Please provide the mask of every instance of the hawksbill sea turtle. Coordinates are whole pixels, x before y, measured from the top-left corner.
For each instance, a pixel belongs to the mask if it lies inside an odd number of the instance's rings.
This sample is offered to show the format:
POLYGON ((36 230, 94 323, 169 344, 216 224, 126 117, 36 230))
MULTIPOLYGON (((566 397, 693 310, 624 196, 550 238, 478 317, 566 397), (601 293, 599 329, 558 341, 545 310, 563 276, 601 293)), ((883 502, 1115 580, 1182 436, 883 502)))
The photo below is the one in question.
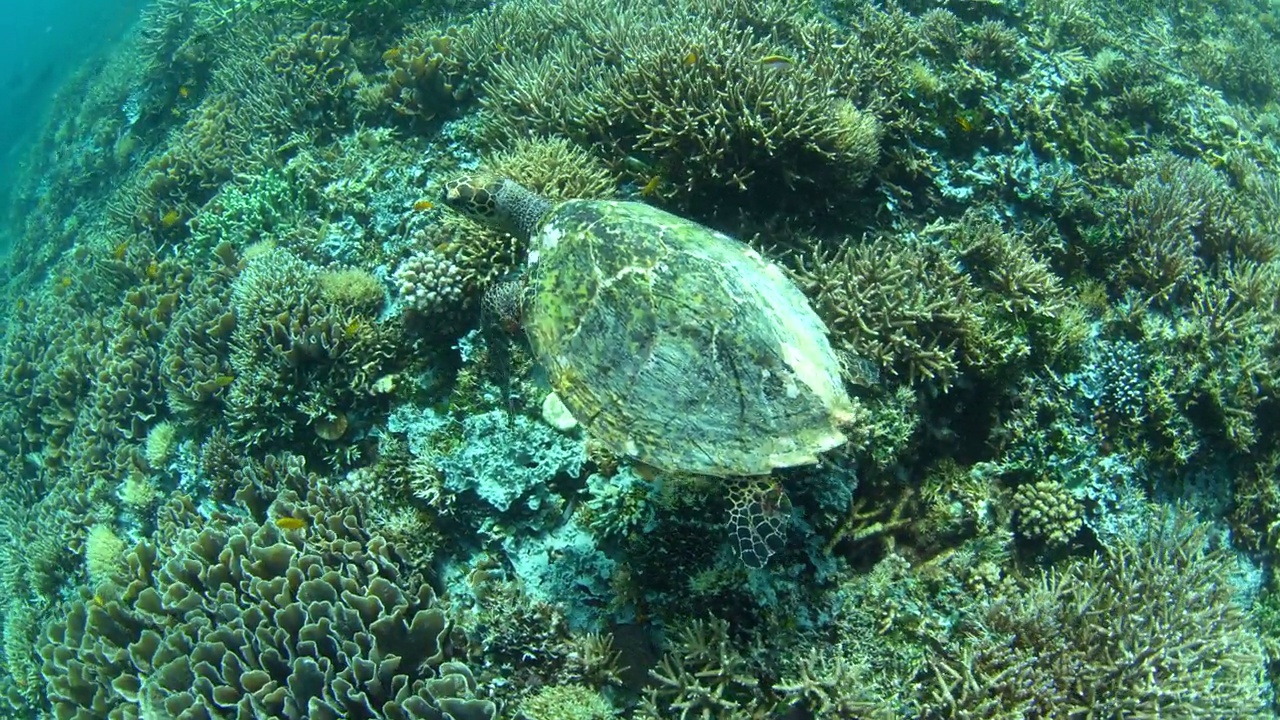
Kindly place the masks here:
MULTIPOLYGON (((446 182, 444 203, 474 219, 509 232, 528 243, 528 264, 519 298, 519 320, 537 362, 545 369, 553 390, 590 436, 618 455, 664 471, 734 479, 768 476, 772 470, 817 463, 821 454, 847 442, 841 427, 853 418, 852 406, 824 325, 799 288, 779 268, 744 243, 689 220, 639 202, 576 199, 557 203, 502 177, 464 176, 446 182)), ((748 565, 762 565, 772 551, 759 535, 787 505, 778 485, 754 483, 763 489, 734 504, 739 551, 748 565)))

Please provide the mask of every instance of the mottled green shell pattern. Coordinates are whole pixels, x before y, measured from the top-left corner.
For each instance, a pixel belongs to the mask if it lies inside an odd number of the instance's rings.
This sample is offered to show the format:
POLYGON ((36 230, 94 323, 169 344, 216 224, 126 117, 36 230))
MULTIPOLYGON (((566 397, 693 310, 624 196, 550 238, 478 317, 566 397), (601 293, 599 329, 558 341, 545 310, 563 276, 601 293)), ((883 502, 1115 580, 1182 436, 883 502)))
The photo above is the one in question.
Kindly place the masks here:
POLYGON ((768 474, 773 469, 817 462, 817 455, 846 441, 838 426, 850 418, 850 406, 824 326, 799 289, 780 270, 740 241, 642 203, 579 200, 562 203, 549 212, 532 237, 525 328, 532 347, 562 401, 593 437, 617 452, 663 470, 721 476, 768 474))

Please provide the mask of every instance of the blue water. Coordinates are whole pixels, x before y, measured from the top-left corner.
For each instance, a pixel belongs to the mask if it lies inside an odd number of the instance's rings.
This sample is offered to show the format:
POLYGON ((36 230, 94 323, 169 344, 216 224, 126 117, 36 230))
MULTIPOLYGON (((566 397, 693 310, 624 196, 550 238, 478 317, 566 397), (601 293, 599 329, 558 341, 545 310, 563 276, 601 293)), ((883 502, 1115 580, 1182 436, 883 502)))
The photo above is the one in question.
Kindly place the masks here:
POLYGON ((0 26, 0 188, 7 187, 11 181, 14 163, 20 161, 23 147, 38 130, 55 92, 71 73, 86 63, 101 62, 104 54, 128 32, 148 0, 48 0, 40 2, 4 1, 0 6, 4 19, 0 26))

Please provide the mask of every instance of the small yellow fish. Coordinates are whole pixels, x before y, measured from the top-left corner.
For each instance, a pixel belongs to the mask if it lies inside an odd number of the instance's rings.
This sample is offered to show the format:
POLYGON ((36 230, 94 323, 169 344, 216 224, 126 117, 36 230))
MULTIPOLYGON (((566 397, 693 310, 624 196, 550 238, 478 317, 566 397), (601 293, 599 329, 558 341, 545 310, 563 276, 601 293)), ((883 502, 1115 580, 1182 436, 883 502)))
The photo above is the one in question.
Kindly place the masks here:
POLYGON ((779 54, 771 54, 760 58, 759 63, 767 68, 780 70, 790 68, 795 62, 790 58, 779 54))
POLYGON ((392 48, 383 53, 382 58, 385 62, 393 63, 399 60, 402 51, 398 48, 392 48))
POLYGON ((434 208, 434 204, 431 200, 423 199, 413 203, 413 209, 416 211, 426 211, 434 208))
POLYGON ((158 262, 154 260, 151 260, 145 270, 146 278, 154 280, 160 275, 160 268, 158 262))
POLYGON ((960 113, 955 116, 955 120, 958 127, 964 132, 971 132, 975 127, 973 122, 968 115, 964 113, 960 113))
POLYGON ((185 85, 183 85, 178 88, 178 94, 181 98, 185 99, 189 97, 190 93, 190 89, 185 85))
POLYGON ((358 318, 353 318, 345 325, 344 330, 345 335, 349 338, 354 337, 361 329, 364 323, 358 318))
POLYGON ((166 229, 172 228, 180 222, 182 218, 181 213, 175 209, 171 209, 162 216, 160 220, 162 226, 166 229))
POLYGON ((215 379, 215 384, 219 387, 225 387, 231 384, 235 380, 235 376, 231 375, 227 375, 218 375, 215 379))
POLYGON ((285 530, 299 530, 304 528, 308 525, 305 520, 292 517, 279 517, 274 520, 274 524, 279 528, 285 530))
POLYGON ((682 63, 687 66, 690 66, 696 63, 699 59, 699 52, 695 49, 689 51, 684 57, 682 63))
POLYGON ((640 196, 648 197, 654 194, 661 184, 661 177, 658 175, 653 175, 648 181, 639 191, 640 196))
POLYGON ((118 261, 123 260, 126 254, 129 243, 127 239, 117 244, 112 251, 113 258, 118 261))

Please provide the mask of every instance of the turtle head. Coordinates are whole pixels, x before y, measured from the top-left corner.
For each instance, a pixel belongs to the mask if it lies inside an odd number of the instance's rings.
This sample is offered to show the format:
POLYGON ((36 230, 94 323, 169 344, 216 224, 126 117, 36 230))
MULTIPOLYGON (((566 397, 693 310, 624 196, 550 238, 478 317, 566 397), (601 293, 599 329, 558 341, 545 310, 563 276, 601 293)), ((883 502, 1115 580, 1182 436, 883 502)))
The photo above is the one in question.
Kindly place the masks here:
POLYGON ((511 232, 523 239, 528 239, 551 207, 552 202, 509 179, 480 175, 456 177, 445 184, 444 203, 478 222, 511 232))

